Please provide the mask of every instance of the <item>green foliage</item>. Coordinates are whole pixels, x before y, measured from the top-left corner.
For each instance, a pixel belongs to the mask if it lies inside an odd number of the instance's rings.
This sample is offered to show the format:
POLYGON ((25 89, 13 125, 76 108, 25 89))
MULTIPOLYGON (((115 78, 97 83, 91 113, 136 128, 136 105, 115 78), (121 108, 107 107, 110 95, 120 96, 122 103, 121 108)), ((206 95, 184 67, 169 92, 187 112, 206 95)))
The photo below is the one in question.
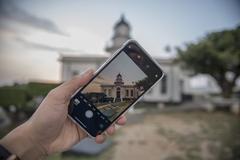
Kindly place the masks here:
POLYGON ((152 83, 152 81, 148 78, 147 77, 143 79, 136 82, 135 83, 138 89, 141 89, 139 88, 143 87, 143 90, 147 90, 150 86, 152 83))
POLYGON ((222 93, 224 97, 230 97, 233 91, 234 86, 236 85, 236 81, 240 74, 240 26, 235 29, 231 30, 226 30, 219 32, 214 32, 209 34, 198 42, 196 43, 190 43, 186 45, 186 49, 177 49, 180 59, 185 65, 196 73, 205 73, 210 75, 215 78, 218 84, 223 92, 222 93))
POLYGON ((13 105, 18 106, 22 106, 26 104, 27 96, 24 90, 20 88, 12 87, 3 87, 1 88, 0 89, 0 105, 3 106, 8 106, 13 105))
POLYGON ((29 95, 33 96, 37 96, 41 95, 42 96, 46 96, 49 91, 54 88, 57 87, 58 84, 41 83, 39 83, 35 82, 31 82, 26 86, 26 90, 29 95))
POLYGON ((33 98, 37 96, 46 96, 49 91, 57 86, 59 84, 51 84, 43 83, 31 82, 27 84, 26 84, 10 86, 0 87, 0 106, 9 107, 7 106, 13 105, 19 108, 26 107, 33 98))

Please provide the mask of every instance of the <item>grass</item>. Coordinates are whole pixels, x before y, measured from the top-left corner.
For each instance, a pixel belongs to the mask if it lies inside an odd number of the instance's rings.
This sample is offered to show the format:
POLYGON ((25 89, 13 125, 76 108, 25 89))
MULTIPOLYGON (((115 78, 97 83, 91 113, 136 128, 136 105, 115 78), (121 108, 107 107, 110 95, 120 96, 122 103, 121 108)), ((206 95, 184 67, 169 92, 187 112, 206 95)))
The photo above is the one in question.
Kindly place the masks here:
POLYGON ((185 159, 194 160, 202 159, 202 150, 201 145, 206 144, 207 152, 211 153, 215 157, 214 159, 222 160, 229 159, 236 159, 240 157, 240 118, 231 114, 223 112, 208 113, 202 112, 191 112, 187 114, 185 113, 164 113, 164 115, 169 114, 169 116, 173 116, 183 121, 187 124, 194 125, 194 123, 200 124, 200 130, 196 133, 184 134, 180 134, 172 130, 164 129, 160 125, 157 133, 162 135, 172 141, 176 142, 186 154, 185 159))
POLYGON ((60 84, 52 83, 46 83, 34 82, 30 82, 27 84, 19 84, 11 86, 6 86, 0 87, 0 106, 4 106, 7 107, 11 105, 14 105, 18 107, 25 107, 29 101, 31 101, 33 97, 38 96, 46 96, 49 91, 59 85, 60 84))
MULTIPOLYGON (((182 134, 174 130, 163 128, 160 124, 157 133, 166 138, 171 142, 175 142, 179 147, 184 156, 172 155, 167 156, 164 160, 199 160, 206 159, 203 155, 203 147, 203 143, 206 143, 205 150, 209 154, 207 159, 220 160, 235 160, 239 159, 240 155, 240 117, 224 112, 204 113, 206 112, 181 112, 179 113, 175 112, 173 113, 163 113, 151 115, 149 116, 162 116, 173 117, 174 119, 178 119, 182 121, 187 125, 193 126, 197 123, 199 124, 200 130, 193 132, 189 132, 189 134, 182 134)), ((114 147, 109 150, 98 156, 66 156, 66 157, 59 155, 50 158, 49 160, 111 160, 114 154, 114 147)), ((123 134, 120 129, 120 133, 113 137, 117 137, 119 134, 123 134)), ((144 144, 139 143, 140 146, 144 144)))

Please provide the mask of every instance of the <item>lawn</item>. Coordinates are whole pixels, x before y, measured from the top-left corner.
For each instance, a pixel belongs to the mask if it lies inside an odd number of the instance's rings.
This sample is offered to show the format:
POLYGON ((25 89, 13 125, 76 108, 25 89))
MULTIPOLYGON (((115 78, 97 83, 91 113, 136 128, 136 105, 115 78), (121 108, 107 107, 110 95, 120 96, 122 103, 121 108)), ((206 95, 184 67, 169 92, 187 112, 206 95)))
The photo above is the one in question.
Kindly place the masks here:
POLYGON ((136 159, 140 160, 144 159, 159 160, 195 160, 208 159, 215 160, 240 159, 240 117, 224 112, 207 113, 197 111, 199 112, 179 112, 146 114, 143 122, 125 127, 121 130, 122 134, 117 139, 117 143, 115 151, 115 160, 126 159, 136 159))

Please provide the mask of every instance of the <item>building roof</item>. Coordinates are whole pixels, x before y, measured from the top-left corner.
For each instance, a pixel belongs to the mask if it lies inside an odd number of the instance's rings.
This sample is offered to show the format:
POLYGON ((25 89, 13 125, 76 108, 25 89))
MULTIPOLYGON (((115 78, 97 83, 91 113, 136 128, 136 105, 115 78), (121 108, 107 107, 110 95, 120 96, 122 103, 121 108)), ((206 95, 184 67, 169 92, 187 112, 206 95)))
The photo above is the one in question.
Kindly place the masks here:
POLYGON ((123 25, 127 26, 129 29, 130 27, 129 23, 125 20, 125 18, 124 14, 122 14, 120 20, 115 24, 114 29, 115 29, 120 26, 123 25))
POLYGON ((118 78, 118 76, 122 76, 119 72, 117 75, 118 78))
POLYGON ((91 62, 104 61, 108 58, 110 57, 106 55, 93 54, 95 55, 92 54, 90 55, 91 54, 87 55, 62 55, 61 53, 59 60, 59 61, 64 62, 91 62))

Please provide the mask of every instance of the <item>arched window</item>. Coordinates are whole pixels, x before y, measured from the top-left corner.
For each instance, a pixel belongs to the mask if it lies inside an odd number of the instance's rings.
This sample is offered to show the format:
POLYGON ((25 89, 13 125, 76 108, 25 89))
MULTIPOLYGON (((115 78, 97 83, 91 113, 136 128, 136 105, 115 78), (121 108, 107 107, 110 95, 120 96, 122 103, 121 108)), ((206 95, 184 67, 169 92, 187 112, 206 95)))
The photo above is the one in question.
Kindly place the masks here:
POLYGON ((133 97, 133 90, 131 90, 131 97, 133 97))
POLYGON ((120 98, 121 96, 121 91, 120 87, 117 87, 116 92, 116 98, 120 98))
POLYGON ((126 89, 126 97, 130 96, 129 95, 129 91, 130 90, 126 89))
POLYGON ((104 89, 104 92, 107 96, 107 89, 104 89))

